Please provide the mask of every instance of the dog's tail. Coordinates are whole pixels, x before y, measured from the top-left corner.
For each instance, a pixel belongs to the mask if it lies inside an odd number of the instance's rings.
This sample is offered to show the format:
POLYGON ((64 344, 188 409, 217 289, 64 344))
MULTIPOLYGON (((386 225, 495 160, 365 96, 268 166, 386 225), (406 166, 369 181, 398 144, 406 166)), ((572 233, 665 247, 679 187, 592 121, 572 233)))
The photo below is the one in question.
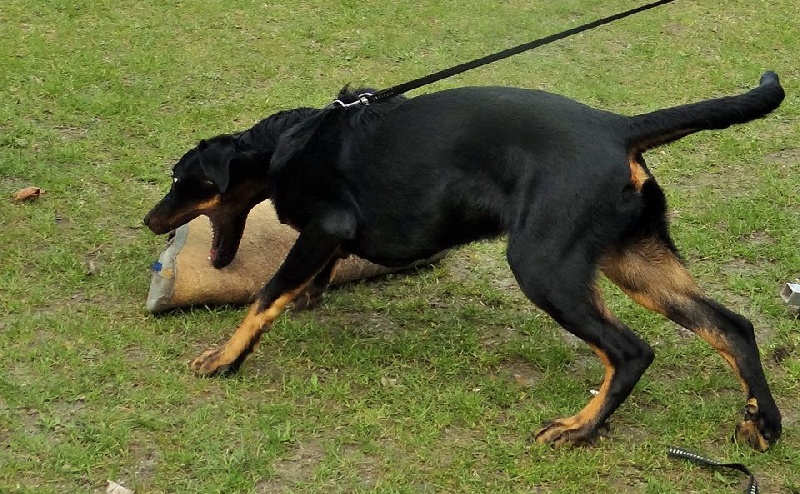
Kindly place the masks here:
POLYGON ((759 86, 741 95, 718 98, 656 111, 628 118, 627 145, 629 150, 638 153, 679 139, 693 133, 704 130, 723 129, 735 124, 740 124, 765 116, 778 107, 786 95, 775 72, 767 71, 761 77, 759 86))

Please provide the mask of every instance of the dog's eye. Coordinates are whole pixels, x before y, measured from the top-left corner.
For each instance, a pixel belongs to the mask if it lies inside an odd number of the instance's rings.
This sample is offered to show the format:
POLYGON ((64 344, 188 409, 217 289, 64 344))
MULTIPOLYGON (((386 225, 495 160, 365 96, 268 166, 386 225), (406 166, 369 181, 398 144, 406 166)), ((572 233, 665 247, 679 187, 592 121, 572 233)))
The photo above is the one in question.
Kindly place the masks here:
POLYGON ((206 187, 215 187, 216 185, 213 181, 209 180, 204 180, 203 182, 202 180, 202 185, 206 187))
POLYGON ((178 178, 176 177, 172 177, 172 183, 175 184, 178 182, 178 178))

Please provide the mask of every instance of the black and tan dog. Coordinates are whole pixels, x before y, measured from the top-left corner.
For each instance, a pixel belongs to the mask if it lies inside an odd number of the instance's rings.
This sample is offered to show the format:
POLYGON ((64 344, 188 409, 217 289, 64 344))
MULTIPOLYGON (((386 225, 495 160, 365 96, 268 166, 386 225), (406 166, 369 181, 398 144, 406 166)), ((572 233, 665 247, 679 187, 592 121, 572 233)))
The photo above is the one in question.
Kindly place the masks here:
MULTIPOLYGON (((496 87, 464 88, 346 108, 298 109, 274 114, 244 133, 219 136, 200 143, 176 163, 171 191, 144 219, 154 233, 165 233, 203 213, 210 218, 215 230, 211 259, 218 268, 233 260, 249 208, 266 198, 272 199, 280 219, 301 233, 280 269, 258 294, 256 302, 227 344, 196 357, 191 367, 202 376, 236 371, 281 311, 305 289, 323 290, 340 256, 351 253, 383 265, 398 266, 474 240, 508 234, 507 260, 524 294, 570 332, 588 343, 606 368, 599 393, 576 415, 551 421, 536 435, 537 441, 552 444, 577 443, 590 438, 626 398, 654 357, 653 349, 606 309, 595 282, 600 271, 643 307, 662 314, 706 340, 732 366, 746 394, 745 419, 737 425, 736 436, 763 451, 781 435, 781 417, 765 380, 751 322, 704 295, 683 265, 668 233, 665 196, 641 156, 646 151, 704 129, 720 129, 764 116, 779 106, 785 94, 775 73, 766 72, 757 87, 742 95, 713 99, 632 117, 596 110, 566 98, 540 91, 496 87)), ((344 92, 339 98, 353 101, 356 93, 344 92)))

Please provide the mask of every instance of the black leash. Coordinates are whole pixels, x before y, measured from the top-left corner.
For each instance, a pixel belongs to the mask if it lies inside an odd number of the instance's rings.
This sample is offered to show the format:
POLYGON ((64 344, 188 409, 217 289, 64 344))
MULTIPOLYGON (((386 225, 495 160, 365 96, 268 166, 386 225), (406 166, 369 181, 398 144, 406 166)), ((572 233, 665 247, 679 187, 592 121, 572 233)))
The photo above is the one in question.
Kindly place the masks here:
POLYGON ((574 35, 656 7, 670 3, 676 0, 660 0, 645 5, 587 23, 579 26, 498 52, 472 61, 460 64, 444 70, 373 93, 367 93, 359 95, 358 99, 352 103, 344 103, 338 100, 333 103, 345 107, 361 104, 367 104, 393 97, 438 81, 512 56, 574 35))
POLYGON ((754 476, 746 466, 740 463, 722 463, 712 460, 691 452, 675 447, 669 447, 667 455, 671 458, 676 458, 688 460, 698 464, 702 466, 706 466, 714 468, 727 468, 737 470, 749 476, 749 483, 744 494, 759 494, 758 484, 754 476))

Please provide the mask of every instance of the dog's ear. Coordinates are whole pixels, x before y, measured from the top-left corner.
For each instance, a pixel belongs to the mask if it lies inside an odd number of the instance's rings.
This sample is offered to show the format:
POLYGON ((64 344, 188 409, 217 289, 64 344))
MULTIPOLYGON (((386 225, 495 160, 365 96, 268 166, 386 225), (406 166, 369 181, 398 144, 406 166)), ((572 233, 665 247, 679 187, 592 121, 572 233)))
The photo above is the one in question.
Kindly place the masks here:
POLYGON ((201 165, 207 178, 216 184, 221 193, 225 193, 230 185, 232 175, 243 175, 250 176, 258 173, 258 169, 267 170, 272 154, 266 151, 246 151, 236 153, 219 161, 214 163, 210 163, 205 160, 201 161, 201 165))
POLYGON ((229 185, 230 177, 230 163, 231 159, 227 159, 218 161, 212 161, 204 159, 201 159, 201 165, 204 175, 218 187, 221 193, 225 193, 229 185))
POLYGON ((235 144, 232 142, 210 142, 202 140, 198 146, 200 153, 200 163, 203 174, 217 186, 222 193, 226 192, 230 181, 230 168, 231 162, 236 156, 235 144))

